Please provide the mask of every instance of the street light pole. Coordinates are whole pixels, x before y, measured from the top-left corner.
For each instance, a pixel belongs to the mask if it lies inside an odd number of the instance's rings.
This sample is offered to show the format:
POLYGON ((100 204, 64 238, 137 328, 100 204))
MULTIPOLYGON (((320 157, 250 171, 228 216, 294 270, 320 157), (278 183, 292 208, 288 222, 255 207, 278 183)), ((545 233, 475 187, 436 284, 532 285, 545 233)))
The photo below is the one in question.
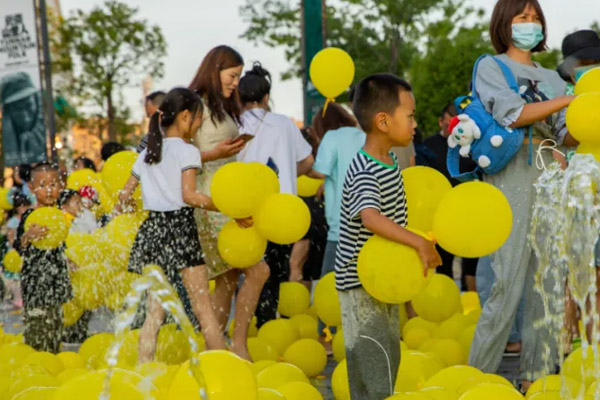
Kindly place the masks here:
POLYGON ((302 48, 302 63, 303 71, 302 75, 303 83, 304 123, 306 126, 311 124, 313 116, 324 103, 325 99, 318 92, 310 80, 310 64, 313 58, 319 51, 325 47, 325 0, 301 0, 302 48))
POLYGON ((47 15, 46 0, 39 0, 40 27, 41 29, 43 56, 44 86, 45 86, 44 97, 44 102, 46 110, 46 121, 48 125, 50 145, 52 163, 57 163, 58 159, 55 140, 56 128, 53 99, 52 77, 50 51, 49 46, 49 39, 47 19, 47 15))

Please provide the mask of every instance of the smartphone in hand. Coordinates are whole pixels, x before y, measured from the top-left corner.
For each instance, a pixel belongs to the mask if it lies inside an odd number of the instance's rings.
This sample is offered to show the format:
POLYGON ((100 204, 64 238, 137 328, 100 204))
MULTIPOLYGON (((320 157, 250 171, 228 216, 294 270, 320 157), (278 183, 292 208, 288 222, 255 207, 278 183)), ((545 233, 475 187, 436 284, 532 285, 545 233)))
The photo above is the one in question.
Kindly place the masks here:
POLYGON ((242 141, 246 143, 253 139, 254 137, 253 135, 247 134, 240 134, 240 135, 236 137, 233 141, 233 143, 238 143, 236 142, 242 141))

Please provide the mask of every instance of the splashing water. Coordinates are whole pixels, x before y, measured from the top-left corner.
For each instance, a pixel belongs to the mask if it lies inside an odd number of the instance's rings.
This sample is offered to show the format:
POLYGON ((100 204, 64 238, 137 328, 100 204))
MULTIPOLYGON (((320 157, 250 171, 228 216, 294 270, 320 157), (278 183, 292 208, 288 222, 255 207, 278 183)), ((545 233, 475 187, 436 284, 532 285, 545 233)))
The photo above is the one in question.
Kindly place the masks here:
MULTIPOLYGON (((600 366, 598 355, 598 344, 599 338, 598 325, 599 317, 596 312, 596 271, 594 251, 600 230, 600 194, 598 190, 600 186, 600 167, 592 155, 584 154, 578 154, 573 157, 569 167, 565 173, 565 181, 563 195, 563 209, 565 214, 564 225, 564 255, 567 262, 569 286, 574 299, 580 310, 584 327, 592 322, 592 333, 591 337, 584 336, 582 343, 582 376, 586 376, 585 363, 588 352, 588 347, 591 343, 594 369, 593 376, 595 381, 600 380, 600 366)), ((600 387, 597 387, 594 399, 600 398, 600 387)))
POLYGON ((543 355, 544 369, 543 373, 547 375, 554 366, 553 352, 558 351, 560 355, 564 354, 564 341, 559 339, 563 337, 562 333, 565 297, 564 279, 566 266, 564 260, 560 255, 563 231, 562 229, 561 196, 564 180, 564 174, 558 163, 553 163, 542 173, 534 185, 536 193, 536 202, 533 209, 531 226, 530 241, 538 261, 538 266, 534 276, 534 289, 541 297, 544 311, 543 318, 534 322, 535 328, 543 330, 547 335, 547 339, 543 355))
MULTIPOLYGON (((152 265, 145 268, 142 277, 133 283, 132 288, 124 300, 124 310, 115 317, 115 340, 107 352, 108 371, 105 379, 103 392, 100 399, 109 400, 110 381, 118 361, 119 352, 125 341, 126 337, 135 318, 137 310, 146 291, 157 298, 165 311, 171 314, 190 343, 190 373, 197 381, 201 389, 200 395, 203 400, 208 399, 204 386, 204 379, 201 374, 199 366, 200 361, 198 357, 198 346, 194 329, 186 314, 182 305, 175 291, 169 283, 167 278, 160 267, 152 265)), ((146 385, 149 387, 137 387, 143 391, 148 391, 151 384, 150 379, 142 381, 139 385, 146 385)))
MULTIPOLYGON (((587 356, 591 347, 593 359, 593 381, 600 381, 600 366, 598 355, 598 343, 600 336, 598 329, 599 317, 596 312, 596 271, 594 250, 600 231, 600 166, 591 155, 576 154, 572 159, 564 174, 556 163, 552 165, 542 173, 535 185, 537 198, 533 211, 530 240, 539 262, 538 268, 535 274, 535 289, 541 296, 544 309, 544 318, 534 322, 536 329, 545 329, 548 334, 544 352, 545 374, 552 368, 552 351, 558 351, 561 366, 568 346, 562 338, 567 336, 564 324, 565 284, 567 280, 573 298, 580 310, 584 327, 592 322, 592 338, 583 335, 581 373, 582 377, 589 376, 591 372, 585 370, 587 356), (551 340, 558 340, 558 348, 553 350, 551 340)), ((567 391, 566 378, 563 374, 562 398, 570 398, 567 391)), ((582 379, 582 384, 578 399, 583 399, 585 391, 585 379, 582 379)), ((593 399, 600 399, 600 386, 598 385, 593 399)))

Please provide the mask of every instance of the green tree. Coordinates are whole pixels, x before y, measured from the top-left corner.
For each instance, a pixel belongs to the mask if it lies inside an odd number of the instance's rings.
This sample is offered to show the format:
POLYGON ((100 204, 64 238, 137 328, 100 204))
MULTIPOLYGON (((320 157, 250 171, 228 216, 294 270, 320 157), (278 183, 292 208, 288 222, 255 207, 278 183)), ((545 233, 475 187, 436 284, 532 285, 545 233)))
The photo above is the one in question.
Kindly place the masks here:
POLYGON ((72 89, 83 100, 100 111, 95 114, 101 121, 105 121, 110 140, 116 140, 119 133, 117 129, 128 116, 129 110, 123 104, 120 94, 120 90, 148 74, 155 77, 162 77, 164 69, 163 59, 166 54, 166 44, 160 28, 137 17, 137 10, 123 3, 111 0, 87 13, 81 10, 76 11, 59 27, 60 41, 66 47, 69 56, 60 57, 57 61, 57 68, 68 68, 70 63, 73 71, 72 89))
POLYGON ((458 26, 455 22, 460 16, 482 21, 484 16, 484 11, 464 7, 462 2, 447 2, 443 10, 443 17, 437 21, 429 24, 424 32, 428 39, 421 54, 413 58, 410 70, 410 78, 417 101, 417 119, 421 129, 426 136, 435 132, 439 129, 438 122, 439 113, 444 106, 459 96, 468 94, 472 76, 473 66, 478 57, 486 53, 493 53, 488 34, 488 24, 484 22, 478 22, 471 26, 458 26))
MULTIPOLYGON (((423 32, 424 22, 430 12, 435 11, 445 0, 338 0, 336 3, 329 2, 326 11, 327 45, 344 48, 353 58, 356 66, 356 80, 360 79, 372 73, 386 71, 401 75, 408 70, 412 58, 417 52, 417 47, 423 32)), ((290 67, 283 75, 284 79, 302 75, 301 52, 300 1, 291 2, 282 0, 247 0, 240 10, 242 18, 248 23, 248 28, 241 36, 255 43, 261 43, 271 47, 283 47, 287 58, 290 62, 290 67)))

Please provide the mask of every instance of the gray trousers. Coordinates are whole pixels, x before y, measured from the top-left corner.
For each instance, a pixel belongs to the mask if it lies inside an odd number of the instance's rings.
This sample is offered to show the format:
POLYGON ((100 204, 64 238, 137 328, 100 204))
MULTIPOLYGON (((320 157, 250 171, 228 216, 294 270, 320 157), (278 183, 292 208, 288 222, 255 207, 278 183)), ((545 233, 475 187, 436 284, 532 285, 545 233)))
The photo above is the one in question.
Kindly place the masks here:
POLYGON ((382 303, 373 298, 362 287, 348 291, 338 292, 341 308, 350 392, 352 400, 381 400, 393 395, 396 377, 400 362, 400 326, 398 305, 393 305, 382 303))
MULTIPOLYGON (((495 373, 500 365, 520 301, 525 296, 525 312, 522 336, 521 379, 534 380, 542 376, 545 367, 543 357, 546 344, 552 345, 553 340, 541 329, 535 329, 533 323, 543 317, 543 307, 540 295, 534 291, 533 282, 537 261, 528 239, 535 196, 533 184, 541 173, 535 166, 535 158, 532 166, 528 165, 528 146, 524 145, 516 156, 504 170, 493 176, 486 175, 485 180, 502 191, 511 205, 513 216, 513 226, 510 236, 504 245, 493 255, 492 268, 495 275, 495 281, 488 299, 484 304, 482 313, 475 332, 468 364, 488 373, 495 373)), ((551 152, 544 152, 544 158, 548 166, 552 161, 551 152)), ((534 155, 537 148, 534 144, 534 155)))

